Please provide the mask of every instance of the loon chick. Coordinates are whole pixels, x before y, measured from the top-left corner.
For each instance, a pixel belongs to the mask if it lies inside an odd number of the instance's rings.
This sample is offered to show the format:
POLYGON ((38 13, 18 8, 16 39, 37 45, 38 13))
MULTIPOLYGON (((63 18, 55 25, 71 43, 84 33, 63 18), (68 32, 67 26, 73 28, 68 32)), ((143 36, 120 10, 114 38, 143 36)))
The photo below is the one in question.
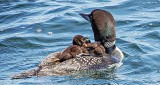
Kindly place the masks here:
MULTIPOLYGON (((99 43, 95 42, 96 43, 91 43, 91 42, 88 38, 81 35, 77 35, 73 38, 72 43, 74 44, 68 47, 63 51, 55 57, 50 59, 48 62, 48 64, 58 64, 64 61, 68 60, 72 58, 74 58, 78 55, 81 54, 88 55, 92 55, 97 57, 101 57, 105 55, 105 50, 103 46, 99 43)), ((41 66, 47 64, 47 63, 43 63, 41 64, 39 65, 41 66)))

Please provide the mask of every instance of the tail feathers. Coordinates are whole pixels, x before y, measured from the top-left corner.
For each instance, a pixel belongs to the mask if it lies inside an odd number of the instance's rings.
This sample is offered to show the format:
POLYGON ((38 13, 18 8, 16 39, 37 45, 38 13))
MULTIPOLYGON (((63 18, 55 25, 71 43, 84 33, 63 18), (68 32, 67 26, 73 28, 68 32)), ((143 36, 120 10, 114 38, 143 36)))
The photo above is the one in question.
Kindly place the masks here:
POLYGON ((35 68, 37 69, 33 69, 22 73, 17 74, 12 77, 12 79, 16 79, 29 78, 33 76, 37 76, 40 69, 41 68, 35 68))

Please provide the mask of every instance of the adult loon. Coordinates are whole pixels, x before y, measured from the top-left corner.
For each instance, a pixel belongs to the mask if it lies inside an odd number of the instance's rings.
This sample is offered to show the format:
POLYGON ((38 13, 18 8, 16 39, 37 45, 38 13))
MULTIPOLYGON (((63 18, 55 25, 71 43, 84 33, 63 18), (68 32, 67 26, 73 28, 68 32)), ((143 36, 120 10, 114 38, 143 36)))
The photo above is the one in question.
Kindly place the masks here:
POLYGON ((96 42, 100 42, 104 47, 106 51, 107 56, 99 57, 94 57, 90 55, 77 55, 77 56, 73 58, 60 63, 56 65, 51 65, 53 64, 49 61, 61 52, 58 52, 52 53, 45 58, 39 65, 37 68, 21 73, 16 75, 12 77, 14 79, 19 78, 23 78, 33 76, 44 76, 63 75, 71 75, 79 71, 93 69, 102 69, 106 68, 111 65, 121 63, 121 62, 123 58, 123 54, 119 48, 115 45, 116 39, 115 23, 112 14, 107 11, 99 9, 95 9, 89 14, 80 14, 84 19, 88 20, 91 24, 94 35, 94 38, 96 42))

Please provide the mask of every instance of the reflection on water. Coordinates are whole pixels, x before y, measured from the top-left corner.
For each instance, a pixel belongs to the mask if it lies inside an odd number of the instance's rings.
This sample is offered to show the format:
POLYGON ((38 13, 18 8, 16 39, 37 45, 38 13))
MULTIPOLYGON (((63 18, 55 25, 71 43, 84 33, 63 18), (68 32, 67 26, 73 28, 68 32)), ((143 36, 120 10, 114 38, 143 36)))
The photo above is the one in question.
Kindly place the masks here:
POLYGON ((83 0, 24 0, 0 0, 0 64, 0 82, 2 85, 15 84, 31 85, 40 84, 63 84, 72 85, 78 84, 82 85, 87 84, 92 84, 125 85, 123 84, 152 85, 150 84, 158 85, 160 82, 160 64, 159 66, 160 56, 159 52, 160 46, 160 29, 159 31, 160 24, 159 20, 160 10, 160 0, 142 0, 138 1, 132 0, 88 0, 89 1, 83 0), (71 43, 72 37, 77 34, 81 34, 91 39, 91 41, 94 41, 93 34, 91 28, 90 23, 81 18, 78 13, 84 12, 85 13, 90 13, 94 9, 98 8, 110 11, 113 15, 115 19, 116 23, 117 37, 117 46, 122 49, 122 50, 125 55, 122 66, 112 73, 105 72, 97 73, 92 76, 85 75, 82 77, 62 76, 55 76, 35 77, 27 79, 10 80, 10 76, 14 74, 22 72, 26 70, 31 69, 37 66, 45 57, 47 55, 53 52, 60 51, 72 44, 71 43))

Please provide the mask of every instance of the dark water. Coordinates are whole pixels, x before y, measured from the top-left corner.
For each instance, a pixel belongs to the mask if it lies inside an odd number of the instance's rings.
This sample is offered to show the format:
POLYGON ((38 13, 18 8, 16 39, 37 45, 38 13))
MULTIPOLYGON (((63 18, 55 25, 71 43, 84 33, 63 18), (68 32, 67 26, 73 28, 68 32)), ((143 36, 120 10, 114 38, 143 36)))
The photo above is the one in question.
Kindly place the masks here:
POLYGON ((107 85, 160 85, 160 0, 87 0, 24 0, 0 0, 0 85, 11 85, 9 84, 18 85, 16 84, 25 85, 51 85, 49 84, 58 85, 82 85, 86 84, 90 85, 94 84, 107 85), (114 78, 98 77, 99 78, 86 77, 72 77, 66 76, 36 77, 24 79, 11 80, 11 76, 18 73, 31 69, 35 67, 49 54, 53 52, 60 51, 70 45, 72 39, 76 34, 80 34, 90 38, 94 42, 93 34, 91 28, 90 23, 84 20, 78 13, 90 13, 94 9, 98 9, 96 8, 107 10, 111 12, 115 18, 116 23, 117 35, 117 46, 122 50, 125 55, 122 66, 113 73, 111 74, 115 76, 114 78))

